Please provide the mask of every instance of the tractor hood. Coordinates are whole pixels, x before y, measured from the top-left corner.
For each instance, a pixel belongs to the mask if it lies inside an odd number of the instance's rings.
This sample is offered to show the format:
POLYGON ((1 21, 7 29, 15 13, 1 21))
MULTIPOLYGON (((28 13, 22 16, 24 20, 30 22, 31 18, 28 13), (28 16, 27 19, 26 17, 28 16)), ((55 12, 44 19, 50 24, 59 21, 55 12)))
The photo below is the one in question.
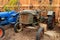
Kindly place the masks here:
POLYGON ((16 16, 18 13, 15 11, 10 11, 8 12, 0 12, 0 17, 5 17, 16 16))

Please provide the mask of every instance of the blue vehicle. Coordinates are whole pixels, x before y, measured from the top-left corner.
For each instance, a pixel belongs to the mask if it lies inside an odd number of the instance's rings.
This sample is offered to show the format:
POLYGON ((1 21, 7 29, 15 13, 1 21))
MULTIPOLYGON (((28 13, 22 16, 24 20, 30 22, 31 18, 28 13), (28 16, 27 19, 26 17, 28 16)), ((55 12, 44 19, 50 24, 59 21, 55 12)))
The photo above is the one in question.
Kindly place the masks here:
POLYGON ((5 35, 5 31, 3 27, 6 25, 13 24, 11 25, 15 25, 17 23, 18 19, 19 13, 13 10, 14 11, 4 12, 0 12, 0 37, 3 37, 5 35))

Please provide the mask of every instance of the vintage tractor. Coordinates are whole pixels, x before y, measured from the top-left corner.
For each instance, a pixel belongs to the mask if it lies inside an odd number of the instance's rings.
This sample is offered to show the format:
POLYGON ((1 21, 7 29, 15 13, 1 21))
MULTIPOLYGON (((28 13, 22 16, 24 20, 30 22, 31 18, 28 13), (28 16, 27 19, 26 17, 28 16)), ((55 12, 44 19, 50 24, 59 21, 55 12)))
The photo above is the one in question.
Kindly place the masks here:
POLYGON ((40 27, 39 23, 40 19, 39 20, 40 15, 39 17, 40 10, 24 10, 20 12, 20 17, 19 22, 16 23, 14 27, 15 32, 17 33, 21 31, 25 28, 31 29, 35 29, 38 30, 39 28, 39 32, 41 35, 42 37, 44 33, 44 28, 40 27), (40 32, 41 32, 42 33, 40 33, 40 32))
POLYGON ((0 12, 0 37, 3 37, 5 34, 5 30, 4 29, 5 27, 3 26, 11 24, 14 25, 18 22, 18 15, 20 14, 15 11, 8 11, 10 12, 6 11, 8 12, 0 12))
MULTIPOLYGON (((47 24, 48 27, 46 28, 52 30, 54 27, 54 19, 55 15, 53 14, 56 14, 52 11, 48 11, 47 16, 48 17, 41 16, 41 13, 39 13, 43 11, 37 10, 23 10, 22 12, 21 10, 19 22, 16 23, 14 27, 14 29, 16 33, 22 31, 24 27, 25 28, 38 29, 38 31, 36 35, 36 40, 39 40, 43 37, 44 33, 44 28, 40 26, 40 23, 44 23, 47 24)), ((43 25, 42 24, 42 26, 43 26, 43 25)))

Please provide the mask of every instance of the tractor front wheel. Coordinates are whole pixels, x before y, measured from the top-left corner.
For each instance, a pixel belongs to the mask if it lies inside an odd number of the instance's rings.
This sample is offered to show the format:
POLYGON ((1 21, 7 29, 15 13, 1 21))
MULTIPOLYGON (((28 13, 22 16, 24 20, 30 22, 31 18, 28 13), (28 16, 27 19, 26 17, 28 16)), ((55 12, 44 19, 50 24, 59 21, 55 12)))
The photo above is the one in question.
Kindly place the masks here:
POLYGON ((44 28, 39 28, 39 29, 36 35, 36 40, 41 40, 43 38, 44 32, 44 28))
POLYGON ((17 33, 21 31, 22 31, 22 27, 20 23, 18 21, 14 26, 14 31, 17 33))
POLYGON ((48 29, 52 30, 54 27, 54 22, 53 17, 48 17, 48 22, 47 23, 48 29))

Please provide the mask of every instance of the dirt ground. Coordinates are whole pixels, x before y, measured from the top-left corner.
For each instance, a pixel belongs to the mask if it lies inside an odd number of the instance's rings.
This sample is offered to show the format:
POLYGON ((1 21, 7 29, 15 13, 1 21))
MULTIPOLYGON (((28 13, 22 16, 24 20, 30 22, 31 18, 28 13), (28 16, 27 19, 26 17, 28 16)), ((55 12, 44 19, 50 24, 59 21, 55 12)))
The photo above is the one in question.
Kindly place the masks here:
MULTIPOLYGON (((35 39, 36 36, 36 32, 38 31, 35 30, 25 29, 21 32, 17 33, 14 32, 13 28, 10 28, 5 31, 6 32, 5 36, 1 39, 4 40, 35 40, 36 38, 35 39)), ((50 31, 52 30, 50 30, 46 32, 45 31, 44 38, 43 40, 60 40, 60 28, 55 28, 57 29, 50 31), (50 35, 49 36, 49 34, 50 34, 50 35)))
POLYGON ((25 29, 21 32, 17 33, 14 32, 13 28, 10 28, 6 30, 6 33, 2 40, 35 40, 36 32, 36 30, 33 30, 25 29))

